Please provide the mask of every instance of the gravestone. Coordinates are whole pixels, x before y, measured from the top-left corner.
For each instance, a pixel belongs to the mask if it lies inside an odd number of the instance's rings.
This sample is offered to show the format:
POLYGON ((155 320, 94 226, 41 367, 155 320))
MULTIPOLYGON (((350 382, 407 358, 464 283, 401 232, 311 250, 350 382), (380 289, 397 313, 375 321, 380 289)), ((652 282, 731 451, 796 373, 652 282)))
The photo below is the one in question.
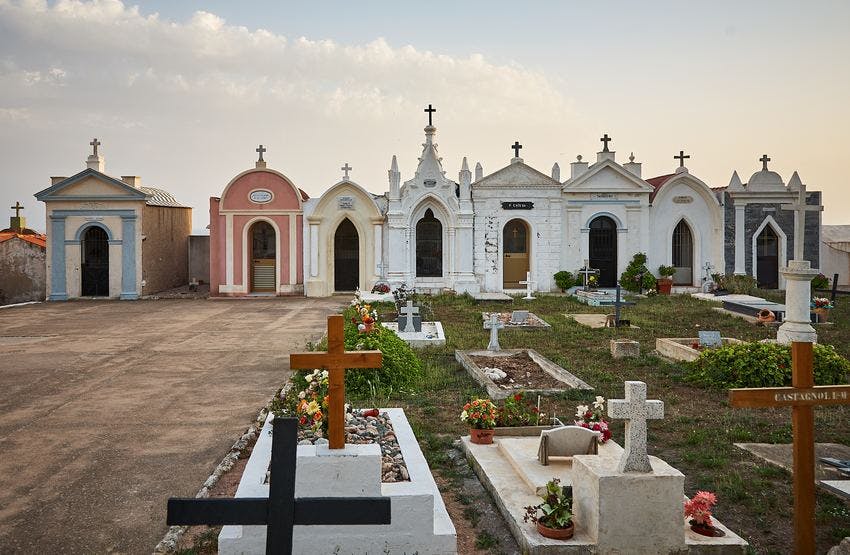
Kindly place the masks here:
POLYGON ((720 331, 704 331, 702 330, 698 332, 698 339, 700 347, 712 348, 717 347, 721 347, 723 343, 720 331))
POLYGON ((504 324, 499 319, 499 315, 496 313, 491 313, 490 318, 490 338, 487 350, 495 352, 501 351, 501 349, 498 338, 498 330, 504 328, 504 324))
POLYGON ((548 458, 553 456, 570 457, 577 455, 595 455, 598 451, 598 445, 603 433, 579 426, 563 426, 549 430, 542 430, 540 437, 540 444, 538 450, 538 461, 545 466, 549 464, 548 458))
POLYGON ((526 296, 523 297, 523 299, 530 300, 536 299, 535 298, 532 293, 533 293, 535 282, 531 278, 531 272, 527 272, 526 279, 525 281, 519 281, 520 284, 526 285, 526 296))
POLYGON ((401 309, 397 320, 398 322, 398 329, 403 332, 409 333, 422 331, 422 324, 421 317, 419 314, 419 308, 414 306, 412 301, 408 300, 405 307, 404 305, 401 309))
POLYGON ((529 312, 526 310, 513 310, 511 318, 511 324, 518 325, 527 324, 529 312))
POLYGON ((625 446, 623 456, 618 467, 618 472, 653 472, 647 452, 646 440, 648 419, 662 419, 664 415, 663 405, 662 401, 646 399, 647 386, 644 382, 636 381, 625 381, 625 399, 610 399, 608 406, 608 414, 611 418, 626 419, 625 432, 625 446))

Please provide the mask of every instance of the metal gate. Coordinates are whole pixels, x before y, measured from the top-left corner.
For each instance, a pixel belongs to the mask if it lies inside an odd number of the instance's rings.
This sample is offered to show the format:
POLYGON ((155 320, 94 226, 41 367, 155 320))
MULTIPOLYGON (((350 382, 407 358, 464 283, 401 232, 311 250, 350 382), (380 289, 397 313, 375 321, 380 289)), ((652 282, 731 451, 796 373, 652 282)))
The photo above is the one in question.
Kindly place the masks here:
POLYGON ((416 277, 442 277, 443 247, 442 226, 439 220, 435 218, 431 209, 427 209, 424 216, 416 225, 416 277))
POLYGON ((359 237, 356 228, 349 219, 345 218, 338 226, 334 236, 334 291, 355 291, 359 286, 359 237))
POLYGON ((109 296, 109 248, 107 232, 99 226, 91 226, 85 233, 81 246, 81 296, 109 296))
POLYGON ((589 237, 589 263, 591 268, 599 270, 599 287, 615 287, 617 280, 617 233, 615 221, 606 216, 596 217, 590 224, 589 237))
POLYGON ((757 279, 759 287, 767 289, 778 289, 779 243, 777 235, 771 226, 767 225, 760 234, 757 239, 757 254, 756 267, 757 279))

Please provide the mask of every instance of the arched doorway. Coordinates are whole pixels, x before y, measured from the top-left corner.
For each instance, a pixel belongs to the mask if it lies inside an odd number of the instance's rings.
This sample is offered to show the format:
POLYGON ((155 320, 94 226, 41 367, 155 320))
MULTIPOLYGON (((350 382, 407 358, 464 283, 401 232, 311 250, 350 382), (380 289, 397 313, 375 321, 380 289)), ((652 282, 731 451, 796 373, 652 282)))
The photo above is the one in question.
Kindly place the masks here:
POLYGON ((274 229, 268 222, 258 221, 252 225, 249 231, 251 242, 251 292, 276 292, 276 234, 274 229))
POLYGON ((693 238, 691 230, 689 226, 683 218, 675 227, 672 236, 672 266, 677 270, 673 277, 673 283, 679 285, 693 285, 693 238))
POLYGON ((529 248, 529 233, 527 224, 522 219, 513 219, 506 224, 503 230, 503 287, 507 289, 525 288, 518 282, 526 280, 527 273, 530 269, 529 248))
POLYGON ((338 226, 334 235, 334 291, 355 291, 359 286, 360 281, 359 270, 359 237, 356 226, 346 217, 338 226))
POLYGON ((591 221, 589 228, 589 264, 591 268, 599 270, 599 287, 615 287, 617 280, 617 229, 614 220, 606 216, 600 216, 591 221))
POLYGON ((108 236, 105 230, 99 226, 91 226, 85 232, 81 245, 81 296, 109 296, 109 249, 108 236))
POLYGON ((434 217, 433 211, 429 208, 416 225, 416 277, 443 277, 443 248, 442 223, 434 217))
POLYGON ((779 239, 775 231, 770 225, 766 225, 758 237, 756 243, 756 274, 759 287, 767 289, 774 289, 778 288, 779 266, 779 239))

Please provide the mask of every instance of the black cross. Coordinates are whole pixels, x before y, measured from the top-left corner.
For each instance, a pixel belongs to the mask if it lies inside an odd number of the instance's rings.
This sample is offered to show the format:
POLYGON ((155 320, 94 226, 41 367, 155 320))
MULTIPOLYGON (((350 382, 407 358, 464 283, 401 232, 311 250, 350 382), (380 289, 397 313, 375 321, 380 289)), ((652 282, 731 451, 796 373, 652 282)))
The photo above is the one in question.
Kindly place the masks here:
POLYGON ((604 143, 603 153, 604 152, 609 152, 608 144, 612 139, 608 137, 607 133, 605 133, 603 137, 599 139, 604 143))
POLYGON ((768 170, 767 163, 768 162, 772 160, 765 154, 763 154, 763 156, 759 159, 763 164, 763 171, 767 171, 768 170))
POLYGON ((98 146, 102 144, 97 138, 94 138, 89 144, 94 147, 93 148, 93 156, 97 156, 98 154, 97 149, 98 151, 98 146))
POLYGON ((513 144, 511 148, 515 151, 515 157, 518 158, 519 156, 519 150, 523 148, 521 144, 517 141, 515 141, 514 146, 513 144))
POLYGON ((680 162, 680 167, 684 167, 684 160, 690 158, 690 155, 684 155, 684 154, 683 150, 680 150, 680 152, 678 156, 674 156, 674 159, 678 159, 680 162))
POLYGON ((273 429, 269 498, 172 498, 168 500, 167 525, 267 525, 266 554, 292 554, 293 530, 294 525, 378 525, 391 523, 391 500, 387 497, 341 498, 295 498, 295 478, 297 443, 297 418, 274 418, 273 429))
POLYGON ((258 161, 262 162, 263 161, 264 161, 263 157, 263 153, 267 151, 267 150, 261 143, 258 148, 254 150, 259 153, 259 157, 258 161))
POLYGON ((25 206, 21 205, 19 201, 16 201, 16 205, 11 207, 12 210, 15 210, 16 214, 15 218, 20 218, 20 212, 24 207, 25 206))
POLYGON ((428 113, 428 119, 429 117, 428 125, 432 127, 432 114, 437 111, 437 110, 433 108, 431 104, 429 104, 428 108, 424 109, 424 112, 428 113))
MULTIPOLYGON (((621 323, 620 315, 621 311, 621 307, 634 306, 636 303, 628 301, 621 301, 621 287, 619 283, 617 283, 616 290, 616 297, 614 305, 615 307, 615 327, 620 327, 621 323)), ((623 320, 624 325, 627 321, 623 320)))

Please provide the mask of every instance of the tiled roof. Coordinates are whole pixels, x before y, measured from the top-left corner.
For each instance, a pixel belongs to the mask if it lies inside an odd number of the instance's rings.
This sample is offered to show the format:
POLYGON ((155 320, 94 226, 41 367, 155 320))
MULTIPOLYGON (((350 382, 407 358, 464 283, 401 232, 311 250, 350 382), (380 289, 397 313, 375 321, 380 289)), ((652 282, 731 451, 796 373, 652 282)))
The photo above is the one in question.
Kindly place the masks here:
POLYGON ((179 207, 186 208, 186 206, 180 204, 172 194, 162 189, 149 187, 140 187, 140 190, 149 195, 151 195, 151 198, 147 199, 146 204, 150 206, 179 207))
MULTIPOLYGON (((0 243, 1 243, 16 237, 20 239, 45 249, 46 245, 47 235, 36 233, 20 233, 16 231, 4 230, 0 232, 0 243)), ((30 229, 25 231, 31 231, 30 229)))
POLYGON ((673 174, 669 174, 655 177, 644 180, 648 183, 653 187, 654 191, 650 195, 650 202, 652 202, 660 189, 669 180, 676 175, 674 172, 673 174))
POLYGON ((304 201, 309 200, 310 198, 308 194, 306 192, 299 188, 298 190, 301 196, 301 200, 304 201))

